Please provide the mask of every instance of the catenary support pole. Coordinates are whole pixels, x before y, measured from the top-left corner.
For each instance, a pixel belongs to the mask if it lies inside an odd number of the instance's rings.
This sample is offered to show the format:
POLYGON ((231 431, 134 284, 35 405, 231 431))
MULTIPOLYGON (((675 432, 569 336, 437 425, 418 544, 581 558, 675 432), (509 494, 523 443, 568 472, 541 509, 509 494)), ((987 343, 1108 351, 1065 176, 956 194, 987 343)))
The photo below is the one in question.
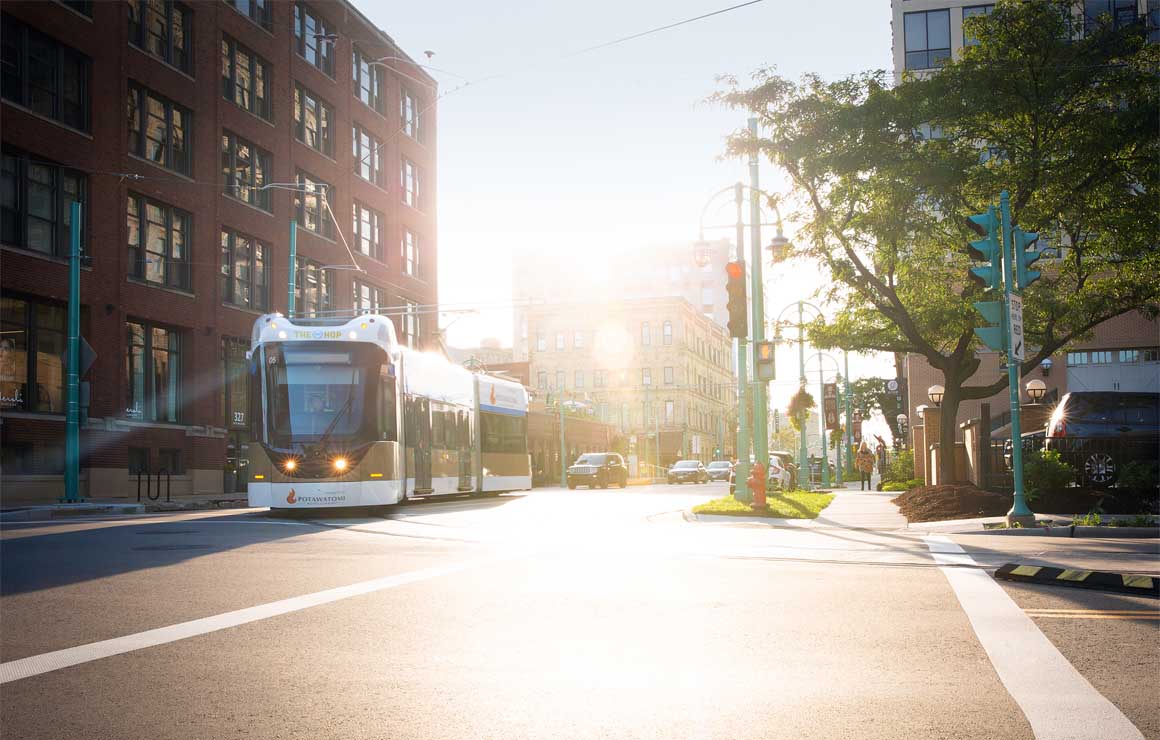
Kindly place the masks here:
POLYGON ((845 382, 845 403, 846 431, 845 435, 846 441, 847 475, 852 479, 855 474, 853 463, 853 430, 852 407, 852 383, 849 368, 848 350, 843 350, 845 382))
POLYGON ((80 202, 73 201, 70 205, 70 239, 67 320, 66 430, 65 449, 65 495, 63 501, 67 503, 79 503, 81 499, 79 491, 79 424, 80 300, 80 236, 82 211, 80 202))
POLYGON ((567 472, 568 462, 566 452, 565 429, 564 400, 561 395, 558 400, 559 416, 560 465, 560 481, 561 487, 567 488, 567 472))
MULTIPOLYGON (((807 433, 806 425, 803 417, 803 422, 800 427, 799 466, 798 475, 799 488, 809 490, 809 479, 807 433)), ((804 391, 806 387, 805 363, 804 326, 804 308, 803 301, 798 301, 799 387, 804 391)))
MULTIPOLYGON (((839 411, 838 418, 838 438, 834 446, 836 454, 836 463, 835 467, 836 477, 836 483, 840 488, 843 484, 843 477, 844 473, 843 462, 843 453, 844 439, 841 421, 841 415, 839 411)), ((836 408, 841 410, 843 402, 843 397, 844 385, 842 376, 840 374, 837 379, 837 391, 839 395, 836 400, 836 408)))
POLYGON ((819 428, 821 444, 821 463, 822 487, 829 487, 830 483, 826 429, 825 410, 825 390, 823 360, 822 353, 818 352, 819 378, 819 428))
MULTIPOLYGON (((751 258, 750 263, 752 294, 752 314, 751 331, 755 349, 757 344, 765 340, 764 287, 762 277, 763 260, 761 240, 761 191, 759 187, 759 159, 755 149, 750 155, 748 163, 750 178, 750 248, 751 258)), ((767 400, 768 382, 757 380, 755 360, 752 430, 752 442, 756 459, 768 470, 768 405, 767 400)), ((758 118, 749 118, 748 123, 749 134, 756 140, 758 134, 758 118)))
POLYGON ((288 289, 287 314, 290 318, 294 317, 295 310, 296 290, 296 234, 297 230, 296 225, 296 220, 292 219, 290 222, 289 243, 289 270, 288 289))
MULTIPOLYGON (((748 486, 750 446, 747 406, 748 362, 745 337, 737 338, 738 403, 737 464, 735 470, 735 499, 747 503, 751 500, 748 486)), ((743 186, 740 182, 735 185, 735 198, 737 215, 736 234, 736 260, 744 263, 744 253, 743 186)))
POLYGON ((1003 328, 1007 338, 1007 363, 1011 420, 1012 468, 1014 487, 1013 506, 1007 515, 1008 523, 1018 522, 1024 526, 1035 525, 1035 516, 1028 506, 1025 497, 1021 430, 1020 373, 1019 361, 1015 357, 1015 338, 1012 333, 1009 309, 1014 288, 1014 261, 1015 257, 1008 191, 1004 190, 1000 196, 1002 255, 1005 301, 1006 309, 1003 313, 1003 328))

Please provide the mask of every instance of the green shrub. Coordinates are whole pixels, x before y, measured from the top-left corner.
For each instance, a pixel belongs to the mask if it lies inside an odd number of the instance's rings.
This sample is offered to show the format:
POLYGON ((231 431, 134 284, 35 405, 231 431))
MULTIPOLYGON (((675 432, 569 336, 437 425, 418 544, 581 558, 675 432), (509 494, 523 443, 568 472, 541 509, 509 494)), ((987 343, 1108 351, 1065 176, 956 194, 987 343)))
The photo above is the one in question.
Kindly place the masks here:
MULTIPOLYGON (((882 475, 883 482, 907 482, 913 480, 914 470, 914 458, 913 451, 909 450, 905 450, 897 453, 888 461, 886 468, 882 475)), ((883 490, 886 490, 884 485, 883 490)))
POLYGON ((1062 489, 1066 487, 1075 480, 1075 470, 1071 465, 1062 461, 1060 452, 1056 450, 1043 450, 1030 454, 1024 461, 1023 466, 1026 497, 1029 501, 1033 501, 1042 494, 1062 489))
POLYGON ((1120 469, 1117 481, 1117 487, 1139 495, 1151 493, 1155 491, 1158 481, 1158 464, 1154 462, 1131 461, 1123 464, 1120 469))
POLYGON ((904 481, 888 481, 882 485, 882 490, 890 492, 901 491, 907 491, 924 485, 925 481, 921 479, 912 479, 904 481))

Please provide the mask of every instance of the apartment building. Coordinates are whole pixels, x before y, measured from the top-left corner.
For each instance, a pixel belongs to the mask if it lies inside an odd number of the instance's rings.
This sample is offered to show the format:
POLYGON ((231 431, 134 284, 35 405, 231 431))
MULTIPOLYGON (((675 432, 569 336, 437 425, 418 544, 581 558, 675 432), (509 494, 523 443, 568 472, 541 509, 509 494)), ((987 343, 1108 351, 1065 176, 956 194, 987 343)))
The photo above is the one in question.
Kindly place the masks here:
POLYGON ((588 407, 595 419, 615 426, 630 440, 630 457, 664 466, 684 456, 710 461, 719 449, 722 455, 732 455, 736 423, 736 395, 732 369, 731 341, 726 331, 681 296, 573 304, 531 305, 526 308, 530 339, 529 381, 539 399, 549 397, 588 407))
POLYGON ((227 461, 246 445, 251 417, 246 354, 253 320, 267 311, 288 312, 292 269, 295 316, 375 310, 392 313, 402 341, 421 347, 435 328, 418 307, 436 302, 436 82, 349 2, 275 2, 268 0, 91 2, 61 1, 3 3, 1 259, 0 426, 5 501, 55 498, 62 489, 64 415, 63 381, 70 201, 82 203, 82 335, 97 355, 83 387, 82 494, 99 499, 126 495, 137 471, 168 471, 174 493, 221 493, 227 461), (290 265, 291 230, 297 241, 295 265, 290 265))
MULTIPOLYGON (((1048 404, 1070 390, 1154 391, 1160 387, 1160 323, 1135 311, 1097 325, 1090 339, 1078 343, 1044 361, 1041 367, 1025 378, 1038 377, 1048 385, 1048 404)), ((974 42, 963 23, 968 17, 989 14, 995 5, 968 0, 891 0, 895 81, 900 81, 905 74, 928 74, 937 69, 942 60, 957 57, 974 42)), ((1073 33, 1080 34, 1105 13, 1117 24, 1148 23, 1154 41, 1160 40, 1160 0, 1085 0, 1070 7, 1073 33)), ((921 355, 907 355, 905 363, 909 392, 909 416, 916 423, 915 409, 928 403, 926 390, 943 378, 921 355)), ((960 423, 980 416, 982 403, 990 404, 992 424, 1000 434, 1010 421, 1010 404, 1006 389, 988 399, 962 402, 957 418, 960 423)), ((994 381, 1007 373, 998 353, 980 350, 981 366, 967 385, 983 385, 994 381)))

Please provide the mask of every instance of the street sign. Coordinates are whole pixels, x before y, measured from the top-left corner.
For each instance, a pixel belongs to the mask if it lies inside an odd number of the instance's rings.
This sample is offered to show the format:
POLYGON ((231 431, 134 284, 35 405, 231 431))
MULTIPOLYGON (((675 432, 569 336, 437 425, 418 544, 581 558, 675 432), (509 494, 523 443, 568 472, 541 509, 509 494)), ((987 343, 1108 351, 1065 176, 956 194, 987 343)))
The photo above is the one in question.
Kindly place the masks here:
POLYGON ((838 428, 837 392, 837 383, 825 383, 823 386, 823 405, 826 429, 834 429, 838 428))
POLYGON ((1012 354, 1015 360, 1021 362, 1025 360, 1025 351, 1023 331, 1023 316, 1022 297, 1012 293, 1009 297, 1009 320, 1012 354))
POLYGON ((887 381, 886 387, 889 392, 894 392, 898 391, 899 387, 899 382, 895 379, 891 379, 887 381))

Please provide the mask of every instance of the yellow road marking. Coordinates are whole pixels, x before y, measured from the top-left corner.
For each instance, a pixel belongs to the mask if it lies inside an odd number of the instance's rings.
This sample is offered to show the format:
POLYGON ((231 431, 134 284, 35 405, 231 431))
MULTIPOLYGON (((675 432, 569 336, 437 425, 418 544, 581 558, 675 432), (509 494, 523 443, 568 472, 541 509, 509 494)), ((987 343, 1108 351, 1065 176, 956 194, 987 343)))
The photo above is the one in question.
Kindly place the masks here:
POLYGON ((1130 587, 1136 587, 1147 588, 1149 589, 1153 587, 1153 580, 1150 576, 1136 575, 1122 575, 1123 585, 1130 587))
POLYGON ((1026 615, 1037 618, 1077 619, 1107 619, 1130 620, 1160 620, 1160 611, 1140 610, 1085 610, 1053 609, 1025 609, 1026 615))
POLYGON ((1011 574, 1022 576, 1034 576, 1043 568, 1040 566, 1019 565, 1011 571, 1011 574))

